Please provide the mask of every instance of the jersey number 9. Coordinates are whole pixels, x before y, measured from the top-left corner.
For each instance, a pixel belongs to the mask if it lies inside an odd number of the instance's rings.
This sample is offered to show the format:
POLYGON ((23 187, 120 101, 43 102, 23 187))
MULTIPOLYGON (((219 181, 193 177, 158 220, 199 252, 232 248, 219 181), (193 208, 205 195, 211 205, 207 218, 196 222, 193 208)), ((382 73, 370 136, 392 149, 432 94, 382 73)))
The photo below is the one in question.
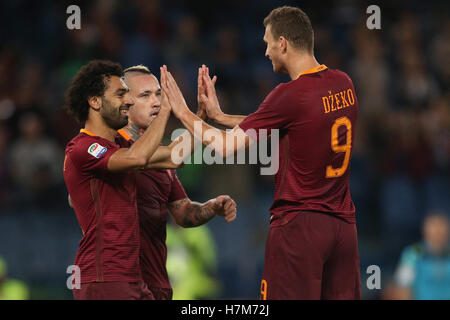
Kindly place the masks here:
POLYGON ((341 153, 345 152, 344 160, 342 166, 338 168, 334 168, 330 165, 326 167, 326 178, 334 178, 342 176, 346 170, 349 164, 350 157, 352 144, 351 125, 351 121, 346 117, 342 117, 335 120, 331 128, 331 147, 333 151, 337 153, 341 153), (346 126, 346 143, 342 145, 339 144, 339 140, 338 129, 342 126, 346 126))

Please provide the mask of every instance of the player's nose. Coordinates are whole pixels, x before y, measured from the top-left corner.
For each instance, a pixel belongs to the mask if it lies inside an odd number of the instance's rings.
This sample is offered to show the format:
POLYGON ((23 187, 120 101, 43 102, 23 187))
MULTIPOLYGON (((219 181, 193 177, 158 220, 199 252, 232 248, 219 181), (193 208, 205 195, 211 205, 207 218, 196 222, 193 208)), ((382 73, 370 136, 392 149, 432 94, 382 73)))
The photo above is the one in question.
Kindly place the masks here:
POLYGON ((153 95, 152 96, 152 106, 155 107, 160 107, 161 103, 161 99, 155 94, 153 95))
POLYGON ((129 106, 130 106, 134 105, 135 101, 131 94, 128 91, 124 96, 124 103, 129 106))

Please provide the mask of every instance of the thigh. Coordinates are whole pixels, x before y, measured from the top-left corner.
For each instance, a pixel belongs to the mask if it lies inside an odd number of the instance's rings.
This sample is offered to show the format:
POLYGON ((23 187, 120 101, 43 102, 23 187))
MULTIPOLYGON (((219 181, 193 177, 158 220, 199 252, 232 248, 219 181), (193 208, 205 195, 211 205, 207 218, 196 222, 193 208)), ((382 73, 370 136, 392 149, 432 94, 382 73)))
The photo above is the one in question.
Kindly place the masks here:
POLYGON ((352 300, 361 298, 360 277, 360 268, 357 235, 356 224, 349 224, 343 221, 337 219, 336 223, 339 225, 336 246, 324 266, 323 276, 322 299, 341 299, 352 300))
POLYGON ((325 259, 333 245, 334 233, 334 226, 329 222, 330 217, 316 213, 301 213, 286 224, 270 228, 266 246, 263 278, 261 284, 261 299, 321 299, 322 270, 325 259))

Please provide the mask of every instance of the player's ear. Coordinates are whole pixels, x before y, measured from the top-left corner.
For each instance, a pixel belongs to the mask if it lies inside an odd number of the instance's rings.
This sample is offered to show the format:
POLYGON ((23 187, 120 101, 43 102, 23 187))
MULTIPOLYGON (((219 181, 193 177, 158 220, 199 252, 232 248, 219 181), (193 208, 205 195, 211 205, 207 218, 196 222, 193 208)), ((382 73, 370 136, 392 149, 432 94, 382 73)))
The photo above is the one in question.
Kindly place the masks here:
POLYGON ((285 53, 287 48, 287 42, 286 38, 285 38, 282 36, 280 36, 279 41, 279 45, 282 53, 285 53))
POLYGON ((88 98, 88 102, 91 108, 92 108, 97 111, 101 108, 102 104, 101 98, 97 96, 93 96, 88 98))

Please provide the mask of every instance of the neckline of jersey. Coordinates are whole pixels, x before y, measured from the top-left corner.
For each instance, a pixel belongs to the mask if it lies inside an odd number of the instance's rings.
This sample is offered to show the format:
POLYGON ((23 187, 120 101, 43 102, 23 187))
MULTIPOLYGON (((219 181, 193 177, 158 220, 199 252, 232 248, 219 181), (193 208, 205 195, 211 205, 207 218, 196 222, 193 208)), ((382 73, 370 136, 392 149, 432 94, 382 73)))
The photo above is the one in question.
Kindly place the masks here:
POLYGON ((111 141, 103 137, 99 136, 88 130, 83 128, 84 129, 80 129, 80 133, 83 133, 92 137, 100 138, 101 139, 111 142, 111 141))
POLYGON ((132 140, 130 136, 122 129, 119 129, 117 132, 124 138, 128 141, 132 140))
POLYGON ((303 75, 315 73, 325 70, 329 68, 325 65, 323 64, 318 66, 302 72, 296 79, 300 78, 303 75))
POLYGON ((94 137, 98 136, 88 130, 83 128, 84 129, 80 129, 80 133, 84 133, 90 136, 94 137))

